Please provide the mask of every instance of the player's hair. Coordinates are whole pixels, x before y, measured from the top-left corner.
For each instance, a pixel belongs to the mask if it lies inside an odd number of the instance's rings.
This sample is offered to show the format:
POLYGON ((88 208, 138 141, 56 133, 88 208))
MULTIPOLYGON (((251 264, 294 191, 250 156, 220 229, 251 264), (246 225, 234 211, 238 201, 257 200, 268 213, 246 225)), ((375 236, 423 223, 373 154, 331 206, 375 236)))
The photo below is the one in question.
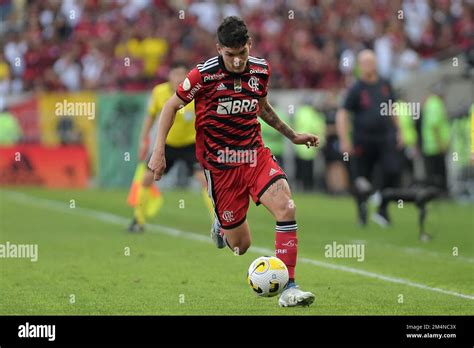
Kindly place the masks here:
POLYGON ((245 45, 249 38, 247 27, 245 23, 241 18, 234 16, 230 16, 225 18, 219 26, 217 32, 218 42, 223 46, 231 48, 239 48, 245 45))
POLYGON ((170 64, 170 70, 176 69, 179 68, 183 68, 187 70, 188 70, 188 66, 186 62, 182 61, 175 61, 170 64))

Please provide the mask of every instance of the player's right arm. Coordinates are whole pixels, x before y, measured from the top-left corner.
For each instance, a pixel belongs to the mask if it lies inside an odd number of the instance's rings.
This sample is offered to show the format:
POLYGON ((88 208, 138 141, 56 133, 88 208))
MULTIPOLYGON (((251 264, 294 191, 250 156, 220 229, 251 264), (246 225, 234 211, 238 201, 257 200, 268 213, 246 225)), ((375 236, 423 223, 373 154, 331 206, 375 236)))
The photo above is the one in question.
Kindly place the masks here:
POLYGON ((349 113, 344 107, 338 110, 336 117, 336 128, 340 144, 340 152, 345 153, 351 154, 353 151, 353 146, 350 140, 349 135, 349 113))
POLYGON ((344 101, 343 105, 339 109, 336 114, 336 129, 340 144, 339 148, 341 153, 353 154, 353 145, 349 135, 350 123, 350 112, 354 113, 358 110, 359 102, 359 84, 357 83, 349 89, 344 101))
POLYGON ((155 118, 151 115, 148 115, 145 119, 143 125, 140 138, 141 139, 140 143, 139 152, 139 160, 144 161, 146 157, 148 151, 150 139, 149 137, 151 129, 152 129, 155 118))
POLYGON ((165 145, 168 134, 175 120, 176 114, 180 108, 184 107, 184 102, 175 93, 164 105, 159 117, 157 135, 152 156, 149 162, 148 167, 154 172, 154 180, 160 180, 166 167, 165 152, 165 145))

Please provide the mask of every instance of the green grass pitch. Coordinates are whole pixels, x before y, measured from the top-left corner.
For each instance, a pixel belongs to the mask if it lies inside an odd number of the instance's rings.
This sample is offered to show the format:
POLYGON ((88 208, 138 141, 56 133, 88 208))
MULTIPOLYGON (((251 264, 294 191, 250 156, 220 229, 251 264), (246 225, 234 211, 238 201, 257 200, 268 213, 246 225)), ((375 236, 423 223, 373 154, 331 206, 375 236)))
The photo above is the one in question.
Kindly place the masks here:
POLYGON ((426 229, 435 237, 429 244, 418 241, 416 209, 408 203, 401 209, 394 205, 390 207, 394 226, 384 230, 372 223, 364 230, 355 225, 355 209, 350 197, 337 198, 316 194, 298 194, 294 196, 299 230, 299 263, 296 271, 297 281, 303 289, 316 293, 316 302, 308 308, 278 308, 277 298, 258 298, 246 283, 246 271, 252 260, 274 248, 274 220, 264 207, 251 207, 248 216, 254 245, 244 256, 235 256, 229 249, 217 250, 208 236, 210 221, 199 192, 185 191, 164 191, 165 204, 159 215, 151 220, 146 233, 139 235, 128 234, 125 230, 131 216, 131 210, 125 203, 127 192, 123 190, 48 190, 36 188, 4 189, 0 190, 0 243, 37 244, 39 253, 37 263, 26 259, 0 258, 0 315, 407 315, 474 315, 474 265, 473 206, 445 202, 431 203, 426 229), (365 257, 362 262, 348 258, 325 258, 325 245, 334 243, 365 243, 365 257), (76 208, 70 208, 72 200, 76 208))

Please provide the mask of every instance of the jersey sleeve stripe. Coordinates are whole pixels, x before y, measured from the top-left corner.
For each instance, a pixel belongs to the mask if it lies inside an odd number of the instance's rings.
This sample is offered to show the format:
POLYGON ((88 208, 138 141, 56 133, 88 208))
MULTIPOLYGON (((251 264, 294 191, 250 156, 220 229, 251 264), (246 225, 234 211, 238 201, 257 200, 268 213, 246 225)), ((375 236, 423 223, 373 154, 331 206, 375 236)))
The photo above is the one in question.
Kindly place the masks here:
POLYGON ((213 62, 205 64, 199 64, 198 63, 197 68, 201 69, 211 65, 215 65, 214 64, 219 62, 216 61, 214 62, 213 62))
POLYGON ((200 63, 202 65, 210 63, 218 59, 218 56, 214 56, 216 57, 213 57, 207 60, 203 63, 202 64, 200 63))
POLYGON ((200 68, 198 66, 198 70, 201 72, 203 72, 211 69, 212 68, 213 68, 219 65, 219 63, 217 62, 214 64, 210 65, 200 68))
POLYGON ((266 63, 266 60, 262 58, 258 58, 253 56, 249 56, 249 60, 259 61, 263 63, 266 63))
POLYGON ((268 65, 262 64, 263 63, 258 63, 250 61, 249 63, 263 69, 268 69, 268 65))
POLYGON ((268 64, 264 62, 258 61, 256 61, 249 59, 249 62, 255 65, 257 65, 263 67, 268 68, 268 64))
POLYGON ((203 67, 214 63, 217 62, 217 57, 210 59, 205 62, 206 63, 201 64, 197 64, 197 67, 203 67))

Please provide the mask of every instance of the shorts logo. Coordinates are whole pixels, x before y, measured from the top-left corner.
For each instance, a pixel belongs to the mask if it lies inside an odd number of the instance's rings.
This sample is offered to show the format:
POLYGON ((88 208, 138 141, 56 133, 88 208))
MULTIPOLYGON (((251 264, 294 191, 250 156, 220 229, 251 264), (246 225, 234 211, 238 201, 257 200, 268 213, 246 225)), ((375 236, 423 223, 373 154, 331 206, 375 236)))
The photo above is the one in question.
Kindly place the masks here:
POLYGON ((273 168, 271 168, 269 174, 269 176, 271 176, 277 173, 278 171, 273 168))
POLYGON ((227 222, 233 222, 235 219, 233 215, 233 211, 231 211, 225 210, 222 215, 222 218, 227 222))
POLYGON ((236 100, 227 101, 223 102, 219 102, 217 109, 217 114, 225 115, 238 114, 245 112, 246 113, 255 111, 258 103, 258 99, 246 99, 240 100, 238 99, 236 100))
POLYGON ((286 243, 282 243, 281 245, 283 246, 290 247, 294 247, 295 245, 295 244, 294 240, 290 240, 286 243))
POLYGON ((248 84, 250 88, 251 88, 253 92, 257 92, 259 89, 259 79, 257 77, 253 76, 249 79, 248 84))

